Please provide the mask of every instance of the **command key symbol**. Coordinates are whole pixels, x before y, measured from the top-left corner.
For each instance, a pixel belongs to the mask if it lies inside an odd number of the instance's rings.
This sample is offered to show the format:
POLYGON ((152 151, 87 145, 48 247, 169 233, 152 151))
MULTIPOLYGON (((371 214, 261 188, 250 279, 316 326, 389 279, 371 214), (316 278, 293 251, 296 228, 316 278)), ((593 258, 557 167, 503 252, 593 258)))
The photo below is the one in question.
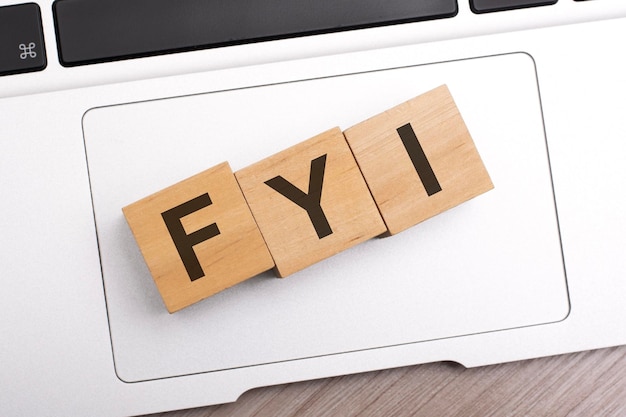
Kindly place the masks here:
POLYGON ((28 58, 28 57, 33 58, 37 58, 37 53, 33 50, 36 46, 35 42, 31 42, 27 45, 23 43, 19 45, 19 50, 23 51, 20 55, 20 59, 24 60, 28 58))

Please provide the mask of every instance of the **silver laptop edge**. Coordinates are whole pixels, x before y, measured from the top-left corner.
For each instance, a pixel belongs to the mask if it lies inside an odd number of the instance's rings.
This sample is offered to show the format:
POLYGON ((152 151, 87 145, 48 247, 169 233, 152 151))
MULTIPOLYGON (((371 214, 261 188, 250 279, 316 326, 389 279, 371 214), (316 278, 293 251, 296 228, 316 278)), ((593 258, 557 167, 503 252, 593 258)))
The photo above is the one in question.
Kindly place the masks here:
POLYGON ((0 77, 0 149, 2 264, 0 368, 0 410, 3 415, 134 415, 235 401, 243 392, 256 387, 444 360, 455 361, 470 367, 625 344, 624 257, 626 251, 624 134, 622 97, 626 94, 626 63, 620 41, 626 37, 626 17, 603 20, 607 16, 626 16, 626 3, 604 0, 577 2, 561 0, 554 6, 476 16, 463 1, 453 19, 68 68, 58 65, 49 3, 41 3, 49 65, 43 72, 0 77), (448 85, 494 179, 494 192, 397 236, 371 241, 284 281, 260 277, 175 314, 167 315, 121 216, 122 206, 226 159, 237 170, 333 126, 347 127, 444 82, 448 85), (442 279, 456 286, 407 280, 409 265, 422 265, 425 271, 437 271, 436 261, 412 260, 393 269, 391 262, 429 248, 440 263, 450 263, 442 279), (461 278, 444 250, 451 245, 468 267, 472 282, 461 278), (210 142, 238 120, 242 144, 210 142), (234 110, 241 107, 257 127, 248 126, 234 110), (375 295, 393 296, 394 287, 402 292, 395 301, 375 295), (519 267, 502 264, 504 258, 517 260, 519 267), (416 306, 412 304, 408 290, 415 291, 416 306), (298 304, 290 296, 309 296, 298 304), (519 30, 500 33, 508 24, 519 30), (359 289, 361 276, 370 287, 359 289), (415 314, 398 317, 403 308, 415 314), (243 135, 258 132, 259 140, 243 135), (172 148, 179 143, 190 150, 172 148))

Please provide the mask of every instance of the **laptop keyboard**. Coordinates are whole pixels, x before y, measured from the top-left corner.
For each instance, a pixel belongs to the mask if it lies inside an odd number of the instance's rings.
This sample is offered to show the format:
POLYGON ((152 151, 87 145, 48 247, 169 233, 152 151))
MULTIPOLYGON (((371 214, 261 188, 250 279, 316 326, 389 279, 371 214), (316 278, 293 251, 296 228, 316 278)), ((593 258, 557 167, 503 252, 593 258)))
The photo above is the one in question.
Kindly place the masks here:
POLYGON ((530 7, 549 5, 555 4, 558 0, 470 0, 470 4, 471 8, 474 13, 484 13, 530 7))
POLYGON ((222 0, 132 0, 89 1, 85 0, 58 0, 54 5, 55 20, 60 47, 61 65, 70 66, 107 61, 270 40, 432 19, 452 17, 457 13, 457 0, 360 0, 356 2, 329 0, 280 0, 245 2, 222 0))
POLYGON ((46 57, 40 10, 39 6, 33 3, 12 6, 0 7, 0 75, 5 75, 43 70, 46 66, 46 57))
MULTIPOLYGON (((56 0, 52 5, 58 59, 62 67, 71 67, 188 51, 358 29, 432 20, 467 21, 467 16, 458 16, 460 6, 464 12, 476 16, 511 10, 545 6, 559 14, 559 7, 554 6, 559 0, 364 0, 355 1, 317 0, 279 0, 247 2, 223 0, 111 0, 102 1, 81 0, 56 0)), ((0 7, 0 76, 44 70, 47 65, 41 9, 35 2, 0 7)), ((611 0, 560 0, 561 3, 597 5, 611 0)), ((48 18, 50 10, 46 10, 43 18, 48 18)), ((477 27, 483 27, 484 23, 476 21, 477 27)), ((517 19, 502 20, 518 23, 517 19)), ((493 24, 495 19, 488 19, 488 24, 493 24)))

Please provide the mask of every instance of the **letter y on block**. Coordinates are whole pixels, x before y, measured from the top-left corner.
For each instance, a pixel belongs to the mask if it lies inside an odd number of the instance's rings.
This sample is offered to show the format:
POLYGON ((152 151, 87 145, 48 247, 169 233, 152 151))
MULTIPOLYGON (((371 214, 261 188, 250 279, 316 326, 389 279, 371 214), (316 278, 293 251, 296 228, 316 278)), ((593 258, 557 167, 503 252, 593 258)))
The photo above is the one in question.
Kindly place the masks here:
POLYGON ((236 177, 275 262, 277 275, 285 277, 348 248, 385 232, 385 226, 341 131, 335 128, 269 157, 235 173, 236 177))
POLYGON ((326 160, 327 155, 325 154, 311 161, 308 195, 281 176, 277 176, 264 182, 269 186, 302 208, 306 211, 314 227, 319 239, 332 234, 332 230, 321 206, 321 197, 326 160))

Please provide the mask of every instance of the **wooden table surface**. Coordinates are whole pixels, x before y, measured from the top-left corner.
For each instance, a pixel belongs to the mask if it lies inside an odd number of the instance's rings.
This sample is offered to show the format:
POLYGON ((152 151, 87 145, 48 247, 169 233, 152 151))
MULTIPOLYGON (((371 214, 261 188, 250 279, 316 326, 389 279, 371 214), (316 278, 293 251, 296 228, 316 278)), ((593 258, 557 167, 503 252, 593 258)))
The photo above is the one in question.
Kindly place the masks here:
POLYGON ((453 363, 441 363, 421 365, 256 389, 246 392, 235 403, 152 415, 162 417, 273 416, 429 416, 482 416, 626 416, 626 346, 469 369, 453 363))

